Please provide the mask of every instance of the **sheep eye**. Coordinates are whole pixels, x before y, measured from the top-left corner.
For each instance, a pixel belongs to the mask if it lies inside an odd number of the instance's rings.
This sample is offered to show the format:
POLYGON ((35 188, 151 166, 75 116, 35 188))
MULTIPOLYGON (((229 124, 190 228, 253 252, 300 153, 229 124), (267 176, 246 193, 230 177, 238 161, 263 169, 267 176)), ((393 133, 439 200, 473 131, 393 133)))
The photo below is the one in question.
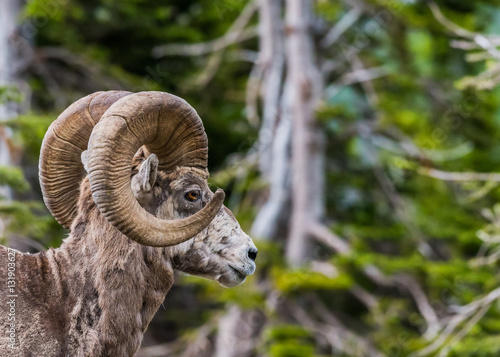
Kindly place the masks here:
POLYGON ((185 194, 185 198, 189 201, 194 202, 199 200, 201 196, 200 191, 194 190, 192 191, 190 191, 185 194))

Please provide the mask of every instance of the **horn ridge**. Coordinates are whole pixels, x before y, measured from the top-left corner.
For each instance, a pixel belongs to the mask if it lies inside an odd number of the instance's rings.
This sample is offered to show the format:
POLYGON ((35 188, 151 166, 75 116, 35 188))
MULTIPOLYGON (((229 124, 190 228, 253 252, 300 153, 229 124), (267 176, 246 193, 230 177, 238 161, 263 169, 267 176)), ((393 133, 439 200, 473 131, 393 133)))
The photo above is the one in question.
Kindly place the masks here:
POLYGON ((162 167, 172 171, 178 166, 202 168, 206 171, 208 155, 207 139, 201 120, 194 109, 184 100, 171 94, 160 92, 140 92, 120 99, 108 109, 92 132, 89 143, 89 179, 93 198, 105 218, 121 232, 131 239, 148 246, 171 246, 182 242, 191 238, 202 230, 211 222, 222 206, 225 194, 219 189, 206 206, 192 216, 177 220, 162 220, 144 210, 134 197, 130 183, 130 173, 133 156, 141 146, 145 145, 147 152, 156 154, 162 167))

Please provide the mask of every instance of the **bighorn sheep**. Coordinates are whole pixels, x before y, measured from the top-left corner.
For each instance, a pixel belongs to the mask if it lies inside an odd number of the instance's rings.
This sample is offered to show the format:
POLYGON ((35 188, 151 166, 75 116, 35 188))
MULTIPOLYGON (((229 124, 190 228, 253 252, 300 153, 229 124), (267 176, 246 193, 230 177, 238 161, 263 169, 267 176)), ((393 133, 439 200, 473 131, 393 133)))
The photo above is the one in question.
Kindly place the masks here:
POLYGON ((79 100, 66 109, 50 127, 44 139, 40 160, 40 180, 45 202, 54 217, 71 232, 59 248, 31 255, 0 246, 0 279, 2 286, 0 296, 0 356, 133 356, 139 347, 145 330, 172 285, 174 270, 212 279, 227 287, 237 286, 254 272, 257 250, 251 239, 243 232, 231 212, 223 205, 224 193, 219 189, 214 195, 207 185, 207 139, 201 120, 193 108, 183 100, 167 93, 110 91, 95 93, 79 100), (84 165, 88 175, 84 179, 84 165))

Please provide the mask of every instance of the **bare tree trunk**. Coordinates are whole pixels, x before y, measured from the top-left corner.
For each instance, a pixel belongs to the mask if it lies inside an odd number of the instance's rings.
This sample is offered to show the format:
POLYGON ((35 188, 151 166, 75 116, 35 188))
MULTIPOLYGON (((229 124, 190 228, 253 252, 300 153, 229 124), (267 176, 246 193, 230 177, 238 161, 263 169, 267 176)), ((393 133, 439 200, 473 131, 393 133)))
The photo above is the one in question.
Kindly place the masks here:
MULTIPOLYGON (((320 73, 314 61, 314 46, 311 31, 313 18, 312 2, 304 0, 286 2, 286 32, 281 19, 282 8, 280 0, 260 0, 260 40, 261 46, 257 71, 261 70, 262 82, 261 90, 263 107, 263 118, 258 140, 259 167, 263 177, 270 183, 269 194, 266 202, 259 211, 252 227, 252 235, 259 238, 274 238, 283 226, 291 226, 288 233, 287 257, 292 266, 301 264, 309 252, 307 241, 308 229, 312 223, 322 218, 324 209, 323 155, 324 136, 316 126, 314 115, 314 109, 321 95, 322 83, 320 73), (283 86, 283 76, 285 61, 285 47, 286 43, 286 81, 283 86), (283 218, 289 215, 288 207, 292 208, 290 225, 283 218)), ((250 89, 257 90, 249 84, 250 89)))
POLYGON ((324 140, 322 133, 317 127, 314 114, 315 108, 321 96, 322 84, 320 73, 315 63, 313 38, 310 32, 313 19, 312 2, 308 0, 286 0, 287 64, 288 82, 291 87, 291 105, 290 110, 293 114, 292 159, 292 188, 293 194, 291 222, 291 228, 287 243, 286 252, 287 259, 290 264, 296 266, 302 264, 310 254, 309 235, 309 227, 322 218, 324 203, 323 162, 324 158, 322 149, 324 140))
MULTIPOLYGON (((0 2, 0 87, 12 85, 15 75, 13 72, 15 55, 11 45, 10 40, 16 29, 16 21, 19 11, 19 4, 17 0, 5 0, 0 2)), ((10 144, 11 134, 10 128, 0 127, 0 166, 8 166, 12 165, 10 144)), ((12 118, 16 114, 13 108, 1 99, 0 100, 0 121, 12 118)), ((0 186, 0 195, 8 200, 12 199, 12 193, 10 188, 0 186)))
MULTIPOLYGON (((22 47, 26 48, 30 48, 28 41, 20 35, 20 29, 19 20, 23 2, 20 0, 2 0, 0 3, 0 88, 9 88, 8 92, 17 95, 19 91, 25 98, 29 98, 31 90, 25 81, 22 80, 20 75, 21 67, 30 61, 22 53, 22 47)), ((12 139, 12 131, 8 127, 0 125, 0 167, 14 166, 19 165, 21 156, 21 149, 15 145, 12 139)), ((0 98, 0 122, 14 119, 22 112, 29 108, 29 100, 24 99, 24 102, 13 102, 8 94, 6 97, 0 98)), ((0 196, 3 200, 12 201, 15 197, 14 193, 10 187, 6 186, 0 186, 0 196)), ((5 236, 5 229, 9 220, 0 218, 0 237, 5 236)))
MULTIPOLYGON (((314 115, 314 110, 322 89, 321 78, 314 62, 314 50, 312 38, 309 32, 313 18, 311 4, 308 0, 289 0, 286 4, 286 29, 283 25, 282 16, 282 2, 278 0, 259 0, 260 28, 260 47, 259 60, 249 80, 249 98, 260 90, 262 99, 263 115, 257 148, 259 155, 259 168, 263 177, 270 183, 269 197, 260 210, 252 227, 252 235, 259 238, 276 238, 283 225, 288 207, 292 206, 291 228, 287 245, 287 258, 291 265, 301 265, 309 254, 308 243, 309 229, 322 218, 324 205, 323 160, 323 136, 316 126, 314 115), (284 81, 284 73, 287 69, 286 81, 284 81), (256 76, 259 84, 254 84, 256 76)), ((220 320, 216 343, 215 357, 242 357, 251 355, 256 337, 264 322, 258 319, 259 313, 255 310, 244 312, 237 306, 231 306, 227 312, 220 320)), ((256 105, 249 107, 256 110, 256 105)))
POLYGON ((282 7, 281 0, 259 0, 259 37, 260 49, 257 62, 258 70, 262 78, 262 83, 260 90, 263 106, 262 124, 260 129, 258 142, 259 148, 259 154, 261 158, 259 165, 261 171, 268 180, 271 176, 272 160, 272 151, 270 148, 272 144, 276 126, 279 120, 279 111, 284 65, 284 41, 282 29, 283 24, 281 18, 282 7))
MULTIPOLYGON (((16 80, 15 66, 16 60, 16 55, 12 40, 17 28, 17 21, 21 8, 21 4, 19 0, 2 0, 0 3, 0 87, 12 86, 16 80)), ((0 166, 10 166, 14 164, 13 155, 12 133, 10 129, 6 127, 0 126, 0 166)), ((8 120, 16 116, 17 112, 17 106, 12 103, 7 103, 4 98, 0 98, 0 121, 8 120)), ((8 186, 0 186, 0 195, 5 200, 12 200, 13 192, 8 186)), ((4 234, 6 222, 0 218, 0 237, 4 234)))
POLYGON ((215 342, 216 349, 214 355, 216 357, 249 357, 253 355, 255 347, 261 331, 265 323, 265 317, 260 311, 256 310, 243 311, 238 306, 232 305, 224 316, 220 319, 217 338, 215 342))
MULTIPOLYGON (((283 95, 283 84, 285 64, 285 55, 282 13, 282 0, 258 0, 259 8, 259 42, 260 46, 258 59, 249 80, 247 92, 247 110, 251 116, 256 114, 258 105, 253 101, 257 99, 259 92, 262 103, 262 121, 257 142, 255 148, 258 154, 259 169, 262 177, 269 182, 269 195, 265 203, 259 211, 251 230, 254 237, 269 239, 275 238, 281 225, 289 195, 290 188, 289 179, 290 163, 291 119, 289 113, 284 110, 288 105, 289 96, 283 95)), ((251 316, 260 316, 256 310, 244 312, 237 306, 231 306, 226 313, 220 320, 216 343, 215 357, 239 357, 250 356, 253 350, 255 337, 262 326, 260 321, 254 323, 251 316)))
MULTIPOLYGON (((289 120, 283 116, 282 103, 283 78, 285 62, 283 25, 282 18, 282 0, 259 0, 259 31, 260 49, 259 56, 255 71, 257 76, 262 78, 260 89, 263 106, 262 124, 259 133, 257 148, 259 156, 259 167, 261 174, 269 183, 269 197, 259 212, 252 227, 252 236, 267 239, 275 237, 283 214, 289 188, 287 182, 289 150, 289 145, 291 132, 289 120)), ((249 82, 249 91, 259 90, 249 82)))

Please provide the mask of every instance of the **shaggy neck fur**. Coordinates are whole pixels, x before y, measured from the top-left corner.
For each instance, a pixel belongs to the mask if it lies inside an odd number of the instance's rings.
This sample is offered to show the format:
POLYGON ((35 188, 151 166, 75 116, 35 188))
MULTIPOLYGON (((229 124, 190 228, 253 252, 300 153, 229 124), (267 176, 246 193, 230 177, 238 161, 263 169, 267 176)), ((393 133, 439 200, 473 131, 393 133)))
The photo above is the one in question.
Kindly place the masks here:
MULTIPOLYGON (((98 210, 91 196, 88 179, 81 184, 79 213, 72 226, 71 233, 59 248, 31 255, 15 251, 16 276, 15 325, 5 317, 10 313, 9 298, 5 289, 0 294, 0 356, 60 356, 83 357, 111 356, 116 357, 133 356, 140 346, 146 328, 164 299, 173 282, 173 270, 171 260, 179 254, 175 248, 156 248, 143 246, 127 238, 108 223, 98 210), (14 331, 14 348, 10 348, 11 327, 14 331)), ((9 250, 0 245, 0 261, 5 262, 0 268, 0 280, 6 283, 8 276, 7 265, 9 250)))
MULTIPOLYGON (((251 274, 255 268, 251 269, 251 264, 236 256, 230 247, 242 245, 237 239, 251 247, 251 240, 242 231, 229 210, 222 208, 214 220, 215 224, 206 228, 201 235, 173 247, 159 248, 145 246, 129 239, 110 224, 100 212, 93 200, 88 179, 84 179, 81 185, 77 215, 72 224, 70 234, 59 248, 31 255, 15 251, 16 297, 15 306, 16 318, 14 328, 6 318, 0 319, 0 331, 9 331, 0 335, 0 356, 69 356, 74 357, 133 356, 140 346, 144 332, 172 285, 174 269, 216 280, 226 286, 233 286, 242 282, 242 277, 228 269, 228 262, 234 261, 251 274), (15 349, 10 349, 10 329, 15 329, 15 349)), ((7 264, 12 250, 0 245, 0 271, 0 281, 6 282, 10 275, 7 264)), ((8 316, 10 309, 8 295, 3 290, 0 294, 0 316, 8 316)), ((160 191, 168 191, 170 179, 162 176, 160 191)), ((175 212, 162 212, 161 217, 171 217, 176 212, 182 212, 182 207, 177 207, 175 212)))
POLYGON ((169 260, 166 256, 166 249, 147 247, 130 240, 109 224, 100 213, 92 199, 88 179, 82 183, 79 207, 79 214, 73 223, 70 235, 56 252, 56 255, 66 257, 68 269, 61 274, 61 281, 71 282, 66 286, 71 312, 68 324, 70 355, 95 356, 99 355, 122 356, 132 355, 139 347, 146 328, 164 299, 173 282, 173 270, 169 260))

